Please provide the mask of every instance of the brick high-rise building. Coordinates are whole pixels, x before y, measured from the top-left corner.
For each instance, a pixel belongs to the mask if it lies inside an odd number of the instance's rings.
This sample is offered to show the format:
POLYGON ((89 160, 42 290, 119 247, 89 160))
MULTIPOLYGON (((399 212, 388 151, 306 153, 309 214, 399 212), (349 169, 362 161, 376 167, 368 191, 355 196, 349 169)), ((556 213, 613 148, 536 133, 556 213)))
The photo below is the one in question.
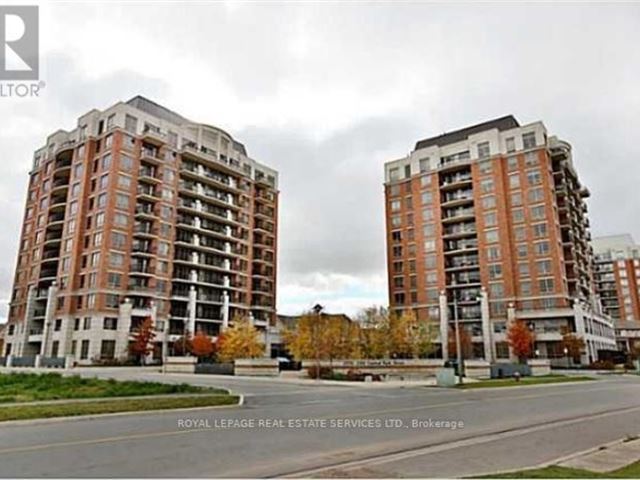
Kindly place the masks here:
POLYGON ((596 288, 601 300, 604 311, 614 319, 629 322, 637 322, 640 327, 640 246, 635 243, 631 235, 617 235, 595 238, 593 242, 594 246, 596 268, 595 272, 596 288))
POLYGON ((58 356, 72 355, 82 364, 96 359, 126 356, 131 331, 148 316, 153 319, 157 332, 156 356, 182 333, 202 330, 214 336, 238 314, 249 316, 260 329, 275 323, 278 190, 276 172, 248 157, 245 147, 220 128, 196 123, 140 96, 102 111, 93 110, 79 118, 76 129, 52 133, 45 146, 35 152, 30 178, 3 354, 58 356))
POLYGON ((439 322, 439 340, 443 357, 448 358, 447 345, 455 314, 472 338, 475 357, 493 361, 511 357, 505 336, 509 322, 522 319, 537 333, 535 348, 539 356, 563 361, 562 334, 567 331, 576 332, 588 343, 583 361, 595 360, 598 350, 616 349, 611 320, 601 314, 593 284, 593 258, 585 200, 590 192, 580 183, 572 161, 571 146, 566 142, 549 135, 541 122, 521 126, 512 115, 417 142, 414 151, 404 158, 385 164, 385 182, 389 299, 392 310, 414 309, 420 318, 439 322))

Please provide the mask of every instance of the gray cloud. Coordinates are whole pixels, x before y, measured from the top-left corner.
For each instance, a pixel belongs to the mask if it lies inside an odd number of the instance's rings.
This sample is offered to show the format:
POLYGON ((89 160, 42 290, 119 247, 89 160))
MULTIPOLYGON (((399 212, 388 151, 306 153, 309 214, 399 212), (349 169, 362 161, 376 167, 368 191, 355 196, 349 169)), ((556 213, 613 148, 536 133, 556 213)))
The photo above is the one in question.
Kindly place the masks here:
POLYGON ((345 305, 352 305, 370 283, 377 286, 363 296, 386 302, 384 290, 376 279, 385 277, 382 181, 382 163, 406 154, 418 139, 512 112, 523 123, 543 120, 551 132, 573 143, 576 168, 592 193, 590 204, 592 231, 597 235, 630 232, 640 241, 639 204, 635 191, 640 172, 636 125, 640 124, 640 49, 640 9, 639 5, 405 3, 401 4, 241 4, 237 6, 164 4, 156 6, 95 4, 47 6, 47 20, 74 35, 87 19, 116 41, 131 37, 131 50, 112 54, 98 36, 84 36, 81 45, 71 34, 73 53, 59 45, 47 54, 47 93, 42 102, 1 102, 0 152, 7 161, 0 163, 1 222, 0 245, 6 256, 0 267, 0 296, 8 297, 31 151, 60 125, 71 127, 78 114, 142 93, 194 119, 220 124, 245 143, 251 155, 281 171, 280 289, 296 296, 301 283, 307 296, 326 291, 331 279, 341 278, 342 291, 330 290, 338 309, 340 291, 345 305), (132 66, 129 55, 136 55, 140 65, 132 66), (179 62, 179 76, 172 67, 179 62), (143 48, 135 42, 147 39, 143 48))

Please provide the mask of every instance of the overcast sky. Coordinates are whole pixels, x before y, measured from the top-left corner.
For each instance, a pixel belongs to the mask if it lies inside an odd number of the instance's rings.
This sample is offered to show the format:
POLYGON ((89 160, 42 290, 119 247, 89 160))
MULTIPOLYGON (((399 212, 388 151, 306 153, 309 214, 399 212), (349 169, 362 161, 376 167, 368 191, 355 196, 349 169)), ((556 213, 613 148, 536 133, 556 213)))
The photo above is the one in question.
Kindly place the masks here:
POLYGON ((638 185, 640 176, 640 6, 631 4, 582 6, 411 3, 399 4, 241 4, 233 2, 189 4, 41 4, 41 67, 46 86, 38 100, 0 98, 0 225, 0 296, 3 300, 0 318, 6 317, 32 152, 57 128, 73 128, 79 114, 142 94, 194 120, 218 125, 246 144, 250 156, 280 171, 281 199, 278 304, 280 313, 297 313, 319 301, 332 311, 352 313, 362 306, 386 303, 383 191, 383 162, 407 155, 418 139, 511 113, 523 124, 542 119, 548 130, 573 144, 576 167, 592 193, 589 203, 593 235, 630 232, 640 241, 638 185))

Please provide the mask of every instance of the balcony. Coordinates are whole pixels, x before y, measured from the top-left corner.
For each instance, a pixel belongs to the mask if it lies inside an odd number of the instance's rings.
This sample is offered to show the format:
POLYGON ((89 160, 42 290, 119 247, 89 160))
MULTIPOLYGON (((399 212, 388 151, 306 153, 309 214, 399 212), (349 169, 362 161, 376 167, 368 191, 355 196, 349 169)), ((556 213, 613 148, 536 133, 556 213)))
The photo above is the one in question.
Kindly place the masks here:
POLYGON ((142 134, 143 139, 148 142, 157 146, 160 146, 166 143, 168 138, 167 134, 163 132, 157 127, 148 123, 145 123, 142 134))
POLYGON ((451 209, 443 211, 443 217, 442 222, 445 223, 454 222, 473 218, 475 217, 474 208, 459 208, 457 209, 451 209))
POLYGON ((441 190, 450 190, 464 186, 470 185, 472 181, 472 174, 459 174, 457 175, 447 176, 443 177, 440 184, 441 190))
POLYGON ((139 185, 137 189, 137 193, 138 197, 148 201, 154 202, 160 199, 160 195, 155 188, 149 188, 139 185))
POLYGON ((163 182, 157 175, 156 169, 142 166, 138 172, 138 177, 140 181, 145 182, 157 184, 163 182))
POLYGON ((156 164, 156 165, 162 163, 162 158, 160 157, 156 148, 150 148, 143 146, 141 150, 141 160, 151 163, 156 164))

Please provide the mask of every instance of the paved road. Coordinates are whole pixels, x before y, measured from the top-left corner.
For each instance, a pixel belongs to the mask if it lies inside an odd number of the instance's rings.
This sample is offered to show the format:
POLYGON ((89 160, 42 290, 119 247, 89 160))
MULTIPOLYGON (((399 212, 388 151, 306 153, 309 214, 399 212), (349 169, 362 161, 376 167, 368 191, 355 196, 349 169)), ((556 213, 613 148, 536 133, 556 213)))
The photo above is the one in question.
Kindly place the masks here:
MULTIPOLYGON (((530 466, 623 437, 640 433, 640 378, 607 378, 595 382, 511 389, 454 391, 429 388, 362 389, 357 387, 292 385, 274 381, 225 379, 197 376, 195 383, 223 386, 247 395, 245 406, 237 408, 66 420, 0 426, 0 477, 260 477, 279 476, 326 477, 453 477, 530 466), (435 420, 463 421, 463 428, 434 428, 435 420)), ((101 375, 158 379, 160 374, 123 371, 101 375)), ((167 376, 168 381, 188 381, 192 376, 167 376)))

